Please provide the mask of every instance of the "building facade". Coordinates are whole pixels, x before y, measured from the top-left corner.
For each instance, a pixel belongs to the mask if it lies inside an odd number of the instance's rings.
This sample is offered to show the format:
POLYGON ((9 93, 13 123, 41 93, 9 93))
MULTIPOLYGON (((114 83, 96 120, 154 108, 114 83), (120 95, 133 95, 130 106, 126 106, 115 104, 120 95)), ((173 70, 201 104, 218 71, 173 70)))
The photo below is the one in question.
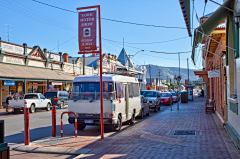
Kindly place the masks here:
POLYGON ((17 92, 22 96, 26 93, 41 93, 43 94, 50 89, 60 90, 64 90, 67 85, 71 83, 75 76, 65 73, 63 70, 64 66, 64 62, 62 60, 62 53, 57 54, 49 52, 45 49, 42 50, 39 46, 28 47, 26 43, 22 45, 15 44, 4 41, 2 41, 0 37, 0 108, 5 102, 8 94, 13 94, 17 92))

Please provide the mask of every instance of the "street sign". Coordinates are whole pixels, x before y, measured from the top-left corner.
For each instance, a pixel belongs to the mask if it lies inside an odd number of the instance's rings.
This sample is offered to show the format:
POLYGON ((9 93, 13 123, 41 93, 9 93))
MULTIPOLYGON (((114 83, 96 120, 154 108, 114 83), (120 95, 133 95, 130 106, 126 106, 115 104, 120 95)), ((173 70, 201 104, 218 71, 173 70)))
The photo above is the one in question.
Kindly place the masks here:
POLYGON ((208 71, 208 78, 220 77, 220 70, 215 70, 213 71, 208 71))
POLYGON ((96 24, 97 20, 96 17, 97 11, 95 10, 96 11, 91 11, 79 12, 79 50, 82 51, 92 51, 97 50, 96 41, 96 24))
POLYGON ((15 81, 4 81, 4 86, 15 86, 15 81))

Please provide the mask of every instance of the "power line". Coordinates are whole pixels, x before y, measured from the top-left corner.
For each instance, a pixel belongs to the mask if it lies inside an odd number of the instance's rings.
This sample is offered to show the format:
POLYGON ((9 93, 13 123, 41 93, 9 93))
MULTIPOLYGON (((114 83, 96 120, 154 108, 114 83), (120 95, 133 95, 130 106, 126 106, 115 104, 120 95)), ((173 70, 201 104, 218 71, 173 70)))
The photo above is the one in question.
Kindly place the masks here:
MULTIPOLYGON (((161 26, 146 24, 144 24, 129 22, 117 20, 105 18, 101 18, 101 19, 115 22, 129 24, 142 26, 153 27, 165 28, 174 29, 187 29, 183 27, 177 27, 161 26)), ((48 3, 39 2, 41 1, 31 0, 33 1, 44 5, 58 9, 69 12, 74 13, 79 13, 75 11, 73 11, 59 7, 47 4, 48 3)))
POLYGON ((13 25, 8 24, 4 24, 7 25, 8 29, 7 28, 8 41, 9 43, 10 41, 10 34, 11 36, 10 31, 12 31, 8 28, 13 25))
MULTIPOLYGON (((137 43, 125 42, 123 43, 132 44, 153 44, 158 43, 156 44, 162 43, 174 41, 184 39, 189 37, 187 36, 184 37, 175 39, 164 41, 157 42, 143 43, 137 43)), ((114 42, 122 43, 123 42, 111 40, 114 42)), ((104 39, 103 37, 102 39, 104 39)), ((107 40, 106 38, 105 40, 107 40)))

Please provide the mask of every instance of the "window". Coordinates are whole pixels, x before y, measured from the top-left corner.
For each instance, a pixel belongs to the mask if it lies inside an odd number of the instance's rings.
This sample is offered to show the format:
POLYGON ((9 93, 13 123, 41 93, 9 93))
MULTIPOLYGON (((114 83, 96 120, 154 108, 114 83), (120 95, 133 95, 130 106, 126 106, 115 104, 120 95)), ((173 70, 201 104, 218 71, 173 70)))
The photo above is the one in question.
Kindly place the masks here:
POLYGON ((39 95, 41 99, 45 99, 45 97, 41 94, 39 94, 39 95))
POLYGON ((130 84, 129 82, 128 87, 128 89, 129 97, 133 97, 133 88, 132 83, 130 84))
POLYGON ((137 83, 133 83, 132 85, 133 91, 133 95, 134 97, 138 97, 140 95, 139 92, 139 87, 137 83))
POLYGON ((122 83, 116 83, 117 87, 116 90, 117 94, 117 98, 123 98, 123 87, 122 83))
POLYGON ((170 94, 168 93, 160 93, 158 94, 162 97, 170 97, 170 94))
POLYGON ((57 97, 57 92, 47 92, 44 94, 46 98, 49 97, 57 97))
POLYGON ((35 94, 27 94, 29 95, 25 95, 24 98, 25 99, 37 99, 39 97, 35 94))
MULTIPOLYGON (((81 92, 100 92, 100 82, 75 82, 74 85, 74 93, 81 92)), ((103 82, 103 92, 111 92, 109 91, 113 90, 113 83, 111 82, 103 82)))
POLYGON ((155 91, 141 91, 141 95, 143 95, 145 97, 157 97, 157 92, 155 91))

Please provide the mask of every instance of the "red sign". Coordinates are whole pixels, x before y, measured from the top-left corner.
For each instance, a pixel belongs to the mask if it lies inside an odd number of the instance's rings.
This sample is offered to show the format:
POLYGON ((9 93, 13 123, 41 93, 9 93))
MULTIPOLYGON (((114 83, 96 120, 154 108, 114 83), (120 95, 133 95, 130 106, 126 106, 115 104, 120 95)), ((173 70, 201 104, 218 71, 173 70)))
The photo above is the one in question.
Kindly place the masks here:
POLYGON ((84 12, 79 12, 79 50, 82 51, 90 51, 97 50, 96 41, 96 11, 88 11, 84 12))

